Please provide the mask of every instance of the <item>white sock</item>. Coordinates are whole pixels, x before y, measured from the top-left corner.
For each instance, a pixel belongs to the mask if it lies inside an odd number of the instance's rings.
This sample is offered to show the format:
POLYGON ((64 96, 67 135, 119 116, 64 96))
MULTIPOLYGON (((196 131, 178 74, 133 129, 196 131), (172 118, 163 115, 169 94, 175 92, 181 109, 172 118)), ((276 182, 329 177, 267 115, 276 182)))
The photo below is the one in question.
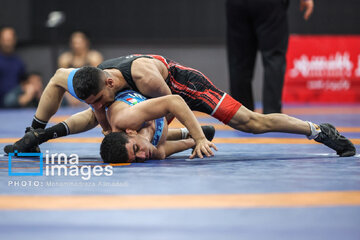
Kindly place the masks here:
POLYGON ((189 134, 189 132, 187 128, 180 128, 181 134, 181 138, 184 139, 188 138, 189 134))
POLYGON ((318 138, 317 137, 318 135, 321 131, 320 127, 318 125, 308 121, 306 121, 309 125, 311 130, 311 134, 308 136, 306 137, 311 140, 312 139, 318 138))

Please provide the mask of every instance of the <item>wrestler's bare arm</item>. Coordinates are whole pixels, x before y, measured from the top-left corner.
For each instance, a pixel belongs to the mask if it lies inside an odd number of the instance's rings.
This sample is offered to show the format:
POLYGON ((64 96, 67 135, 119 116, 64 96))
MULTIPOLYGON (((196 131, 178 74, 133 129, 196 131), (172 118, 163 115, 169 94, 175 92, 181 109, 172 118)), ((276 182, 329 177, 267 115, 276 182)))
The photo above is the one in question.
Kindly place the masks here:
POLYGON ((175 153, 181 152, 189 149, 195 146, 196 145, 194 140, 190 138, 186 139, 174 141, 166 141, 162 144, 156 147, 156 150, 152 152, 152 159, 162 160, 171 155, 175 153))
POLYGON ((171 95, 171 91, 164 79, 168 76, 168 71, 164 64, 159 61, 155 59, 139 58, 133 62, 131 70, 132 71, 132 75, 134 82, 141 93, 146 96, 151 97, 158 97, 160 96, 171 95))
MULTIPOLYGON (((57 111, 61 103, 65 91, 68 91, 67 84, 67 80, 68 76, 73 69, 74 68, 59 68, 49 82, 44 91, 40 99, 39 105, 38 105, 35 116, 39 119, 47 122, 57 111)), ((82 132, 90 129, 96 126, 98 122, 94 118, 92 109, 82 112, 71 117, 71 121, 66 123, 68 123, 71 134, 82 132)))
POLYGON ((166 142, 162 145, 158 147, 160 151, 164 151, 165 158, 175 153, 177 153, 191 148, 195 146, 196 144, 194 140, 195 139, 190 138, 188 139, 186 139, 174 141, 164 141, 166 142))
POLYGON ((111 132, 111 127, 107 119, 106 114, 105 108, 104 107, 99 109, 94 109, 94 113, 95 117, 100 125, 102 129, 102 133, 105 135, 111 132))
POLYGON ((73 69, 69 69, 59 68, 56 72, 47 85, 40 99, 39 105, 38 105, 35 116, 39 119, 47 122, 57 111, 61 103, 65 91, 68 91, 67 86, 67 78, 69 74, 73 69))
POLYGON ((189 157, 193 158, 197 155, 201 158, 203 157, 202 152, 207 156, 213 155, 211 148, 217 149, 215 145, 206 139, 196 118, 192 112, 181 97, 177 95, 170 95, 162 97, 155 98, 139 103, 132 107, 116 113, 110 121, 113 129, 131 129, 138 130, 144 122, 156 119, 164 116, 169 113, 174 114, 177 119, 188 129, 192 137, 196 143, 195 152, 189 157))

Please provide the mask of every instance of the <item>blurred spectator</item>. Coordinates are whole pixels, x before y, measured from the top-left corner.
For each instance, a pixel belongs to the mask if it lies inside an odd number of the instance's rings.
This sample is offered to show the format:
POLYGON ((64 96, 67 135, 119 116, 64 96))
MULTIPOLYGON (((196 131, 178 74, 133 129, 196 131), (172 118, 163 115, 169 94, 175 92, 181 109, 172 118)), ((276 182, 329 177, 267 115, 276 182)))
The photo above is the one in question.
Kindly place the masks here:
POLYGON ((90 41, 84 33, 76 31, 72 34, 70 38, 70 46, 71 50, 61 54, 58 60, 58 66, 61 68, 77 68, 85 66, 96 66, 100 64, 103 60, 102 55, 98 51, 94 50, 90 50, 90 41))
MULTIPOLYGON (((90 42, 87 36, 82 32, 77 31, 71 34, 70 41, 70 48, 71 50, 61 54, 58 60, 58 68, 79 68, 85 66, 92 66, 96 67, 98 65, 103 61, 103 57, 98 51, 90 49, 90 42)), ((65 95, 67 102, 70 106, 77 106, 82 105, 82 103, 67 93, 65 95)))
POLYGON ((22 60, 14 54, 16 43, 16 34, 15 30, 11 27, 4 27, 0 29, 0 107, 3 107, 4 99, 5 94, 18 85, 21 78, 23 78, 25 73, 25 66, 22 60))
POLYGON ((4 98, 4 106, 8 108, 12 108, 33 107, 37 107, 43 90, 42 78, 40 74, 35 72, 32 72, 22 79, 19 85, 6 94, 4 98))

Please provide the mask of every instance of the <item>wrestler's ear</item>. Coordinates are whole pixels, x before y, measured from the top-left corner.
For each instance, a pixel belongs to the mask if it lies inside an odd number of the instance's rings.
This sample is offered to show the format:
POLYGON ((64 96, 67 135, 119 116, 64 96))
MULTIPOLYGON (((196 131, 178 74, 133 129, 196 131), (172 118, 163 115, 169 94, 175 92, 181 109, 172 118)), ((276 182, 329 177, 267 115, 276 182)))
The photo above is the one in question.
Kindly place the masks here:
POLYGON ((106 86, 112 88, 114 87, 114 80, 111 78, 106 78, 105 81, 106 86))
POLYGON ((127 129, 125 130, 126 134, 134 135, 137 135, 137 131, 135 130, 130 129, 127 129))

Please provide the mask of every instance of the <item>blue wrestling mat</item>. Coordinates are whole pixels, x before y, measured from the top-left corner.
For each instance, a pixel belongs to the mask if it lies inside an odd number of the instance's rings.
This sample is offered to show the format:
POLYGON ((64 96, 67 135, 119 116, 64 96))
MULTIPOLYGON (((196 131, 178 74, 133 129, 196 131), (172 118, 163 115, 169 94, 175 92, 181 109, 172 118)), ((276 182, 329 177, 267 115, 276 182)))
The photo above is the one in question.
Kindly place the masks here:
MULTIPOLYGON (((222 239, 360 239, 360 105, 325 106, 285 106, 284 113, 317 123, 328 122, 336 126, 342 134, 351 139, 356 145, 357 153, 354 157, 339 158, 333 150, 299 135, 276 133, 255 135, 238 132, 223 125, 213 118, 198 113, 201 124, 214 124, 217 129, 214 141, 219 150, 214 157, 189 160, 190 150, 176 154, 165 160, 153 160, 142 163, 106 165, 101 162, 99 148, 102 137, 100 127, 88 132, 59 139, 41 145, 43 155, 23 158, 5 156, 2 150, 4 146, 22 137, 26 126, 30 124, 35 110, 0 110, 0 239, 7 239, 155 239, 195 239, 199 240, 222 239), (41 158, 43 165, 40 169, 41 158)), ((51 121, 49 125, 59 122, 82 109, 61 109, 51 121)), ((179 123, 173 122, 171 127, 180 127, 179 123)))

